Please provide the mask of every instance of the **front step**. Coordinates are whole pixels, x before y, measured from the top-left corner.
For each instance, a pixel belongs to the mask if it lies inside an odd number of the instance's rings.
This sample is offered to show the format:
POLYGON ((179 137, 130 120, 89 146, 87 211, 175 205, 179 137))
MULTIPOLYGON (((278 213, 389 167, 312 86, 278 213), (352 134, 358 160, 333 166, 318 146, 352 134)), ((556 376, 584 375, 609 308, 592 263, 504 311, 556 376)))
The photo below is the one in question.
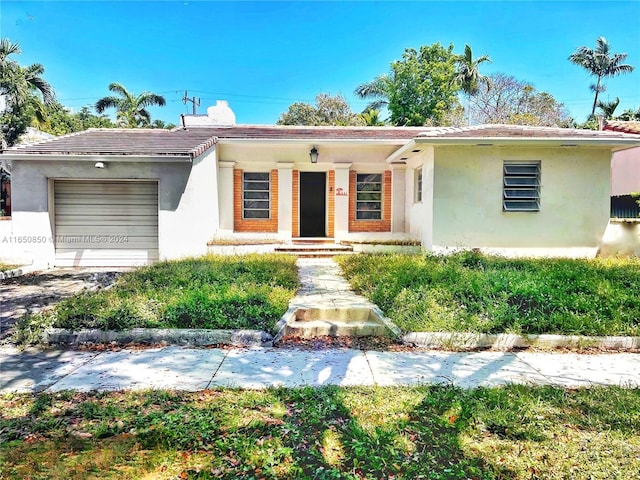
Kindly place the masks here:
POLYGON ((385 326, 373 321, 355 321, 333 320, 313 320, 311 321, 294 321, 288 324, 286 328, 286 335, 304 338, 309 338, 323 336, 329 336, 333 337, 340 336, 358 337, 367 336, 387 336, 388 334, 385 326))
POLYGON ((355 337, 370 336, 378 336, 395 337, 401 332, 376 309, 363 307, 355 307, 353 308, 301 308, 287 312, 278 324, 280 328, 274 342, 286 336, 293 336, 303 338, 310 338, 322 336, 336 337, 341 336, 355 337))
POLYGON ((294 243, 292 244, 280 245, 275 247, 274 251, 280 253, 287 253, 305 257, 317 257, 332 256, 342 254, 348 254, 353 253, 354 250, 352 246, 333 243, 306 243, 304 244, 294 243))

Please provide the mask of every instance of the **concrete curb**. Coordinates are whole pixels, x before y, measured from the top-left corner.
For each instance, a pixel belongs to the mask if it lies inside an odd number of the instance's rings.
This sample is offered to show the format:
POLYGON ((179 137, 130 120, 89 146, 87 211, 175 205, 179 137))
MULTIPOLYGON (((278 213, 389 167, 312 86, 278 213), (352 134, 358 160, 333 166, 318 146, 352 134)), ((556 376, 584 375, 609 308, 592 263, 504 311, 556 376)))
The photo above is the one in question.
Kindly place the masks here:
POLYGON ((135 342, 156 344, 161 343, 195 346, 204 346, 222 344, 238 346, 255 346, 268 347, 273 345, 273 337, 267 332, 256 330, 220 330, 198 329, 163 329, 139 328, 120 331, 108 331, 97 329, 87 329, 78 331, 56 328, 50 328, 45 330, 42 337, 42 343, 49 344, 77 345, 89 343, 130 343, 135 342))
POLYGON ((640 337, 614 336, 604 336, 554 335, 550 334, 532 335, 502 334, 489 334, 452 332, 410 332, 402 336, 403 343, 422 347, 458 350, 463 349, 483 349, 506 350, 535 347, 548 349, 565 348, 597 348, 623 350, 640 349, 640 337))
POLYGON ((44 271, 49 269, 49 267, 45 265, 40 265, 36 264, 34 265, 29 265, 10 270, 0 271, 0 280, 19 277, 25 275, 40 271, 44 271))

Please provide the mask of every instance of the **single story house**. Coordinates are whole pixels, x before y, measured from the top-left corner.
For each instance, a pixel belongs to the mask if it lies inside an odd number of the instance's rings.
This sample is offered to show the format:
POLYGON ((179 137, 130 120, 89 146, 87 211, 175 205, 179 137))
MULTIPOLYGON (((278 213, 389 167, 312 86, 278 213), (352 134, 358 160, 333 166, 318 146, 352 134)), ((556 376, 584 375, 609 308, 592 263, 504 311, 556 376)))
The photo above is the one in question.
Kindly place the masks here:
MULTIPOLYGON (((636 147, 614 153, 612 160, 611 173, 611 218, 636 218, 640 217, 640 208, 632 194, 636 193, 640 193, 640 147, 636 147)), ((603 125, 604 130, 640 135, 640 121, 617 121, 605 121, 603 125)))
POLYGON ((272 238, 287 241, 309 237, 341 241, 362 239, 374 241, 417 240, 429 251, 466 247, 523 255, 594 256, 609 220, 611 153, 640 145, 640 136, 621 132, 499 125, 484 125, 461 128, 419 127, 328 127, 237 125, 232 121, 221 122, 210 116, 183 117, 183 127, 172 130, 94 129, 6 150, 0 158, 12 175, 12 217, 9 237, 5 228, 2 248, 50 265, 133 265, 206 253, 208 242, 215 238, 272 238))

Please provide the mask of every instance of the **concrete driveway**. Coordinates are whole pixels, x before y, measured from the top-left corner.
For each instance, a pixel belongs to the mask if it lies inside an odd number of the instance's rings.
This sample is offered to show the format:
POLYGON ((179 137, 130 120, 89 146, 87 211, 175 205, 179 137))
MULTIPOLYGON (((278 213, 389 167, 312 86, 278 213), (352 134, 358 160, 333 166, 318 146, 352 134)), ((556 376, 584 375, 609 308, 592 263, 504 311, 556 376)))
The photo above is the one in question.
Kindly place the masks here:
POLYGON ((84 290, 90 291, 105 287, 113 283, 119 274, 130 269, 126 268, 59 268, 8 279, 0 280, 0 341, 6 342, 16 321, 26 313, 34 313, 51 306, 61 300, 84 290))

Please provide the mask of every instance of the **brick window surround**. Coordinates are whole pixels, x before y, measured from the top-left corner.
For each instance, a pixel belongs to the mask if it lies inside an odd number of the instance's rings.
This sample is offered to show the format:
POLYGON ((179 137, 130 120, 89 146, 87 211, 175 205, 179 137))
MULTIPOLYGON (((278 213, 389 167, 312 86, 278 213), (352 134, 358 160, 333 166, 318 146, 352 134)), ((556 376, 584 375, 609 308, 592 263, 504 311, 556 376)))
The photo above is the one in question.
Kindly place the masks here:
POLYGON ((270 169, 270 186, 271 194, 270 219, 243 219, 243 170, 239 169, 234 169, 234 231, 239 232, 274 233, 278 233, 278 169, 270 169))
POLYGON ((382 207, 382 218, 379 220, 356 220, 355 216, 356 208, 356 177, 357 173, 377 173, 375 172, 361 172, 349 171, 349 232, 391 232, 391 199, 392 187, 391 185, 392 173, 389 169, 383 172, 382 189, 383 196, 382 207))

